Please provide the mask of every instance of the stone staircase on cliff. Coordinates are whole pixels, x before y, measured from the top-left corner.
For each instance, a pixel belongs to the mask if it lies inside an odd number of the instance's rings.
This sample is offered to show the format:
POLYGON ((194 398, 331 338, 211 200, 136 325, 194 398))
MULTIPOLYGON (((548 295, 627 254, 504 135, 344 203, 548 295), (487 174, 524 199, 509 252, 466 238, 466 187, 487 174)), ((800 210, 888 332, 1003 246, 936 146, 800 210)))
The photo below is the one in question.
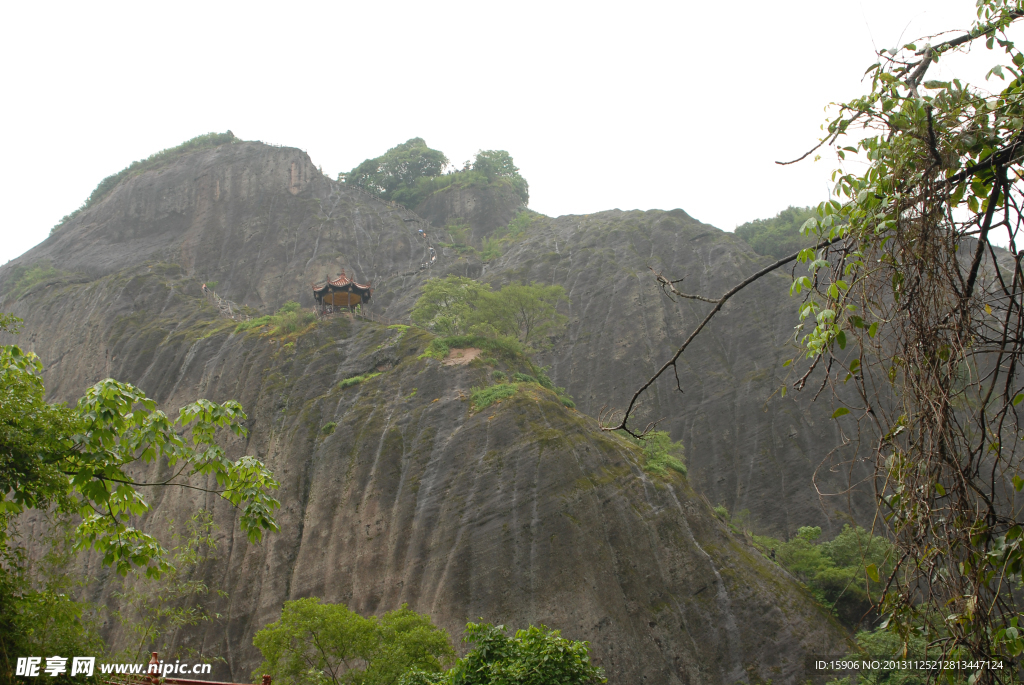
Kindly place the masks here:
POLYGON ((217 308, 220 315, 235 320, 247 320, 251 317, 243 313, 243 307, 234 302, 218 295, 212 290, 204 287, 204 292, 206 299, 212 303, 217 308))

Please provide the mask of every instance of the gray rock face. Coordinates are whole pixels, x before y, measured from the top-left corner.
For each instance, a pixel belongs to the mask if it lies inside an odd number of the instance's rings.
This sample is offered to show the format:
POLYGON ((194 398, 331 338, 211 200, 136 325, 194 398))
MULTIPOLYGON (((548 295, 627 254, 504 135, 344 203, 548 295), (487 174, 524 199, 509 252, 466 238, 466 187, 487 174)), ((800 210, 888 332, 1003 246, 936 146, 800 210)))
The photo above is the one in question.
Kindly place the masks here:
MULTIPOLYGON (((780 536, 792 535, 802 525, 820 525, 837 533, 842 521, 828 518, 835 512, 852 513, 857 520, 869 519, 875 508, 868 493, 820 499, 813 482, 825 493, 845 491, 852 475, 818 467, 830 460, 829 452, 841 442, 827 397, 812 404, 820 376, 802 393, 778 394, 780 386, 799 377, 798 364, 783 368, 785 361, 800 355, 794 344, 797 300, 788 296, 789 272, 763 277, 729 302, 680 359, 676 376, 671 370, 644 395, 634 426, 640 428, 652 420, 685 445, 692 482, 707 498, 734 513, 748 510, 756 528, 780 536)), ((612 211, 584 216, 538 217, 524 239, 486 268, 484 278, 498 285, 514 280, 562 284, 568 293, 568 330, 540 357, 556 384, 568 388, 582 410, 592 415, 626 407, 635 390, 666 362, 713 305, 691 300, 672 301, 656 284, 654 272, 684 281, 676 285, 681 291, 716 298, 772 260, 758 256, 733 235, 695 221, 682 211, 612 211)), ((864 475, 855 464, 852 479, 864 475)))
MULTIPOLYGON (((647 266, 685 280, 684 288, 714 297, 763 263, 739 241, 676 210, 536 218, 524 236, 490 264, 452 254, 421 270, 427 245, 415 235, 423 218, 321 177, 301 151, 244 143, 186 155, 164 167, 130 179, 39 246, 0 269, 1 307, 26 319, 20 343, 42 356, 52 397, 69 401, 106 375, 136 384, 170 410, 196 397, 239 398, 250 414, 250 439, 231 450, 264 458, 282 481, 281 533, 255 548, 239 535, 231 509, 183 492, 166 492, 154 503, 153 522, 181 518, 198 506, 214 507, 221 529, 220 562, 204 570, 210 583, 232 593, 218 611, 230 618, 193 639, 228 659, 231 678, 245 678, 258 661, 250 642, 255 629, 276 618, 282 601, 312 595, 343 601, 362 612, 387 611, 406 601, 457 635, 465 621, 480 618, 516 626, 544 622, 572 638, 592 640, 595 655, 617 683, 720 683, 773 678, 778 682, 802 681, 805 654, 842 651, 842 634, 788 577, 714 520, 697 491, 735 511, 749 509, 761 529, 779 533, 826 521, 810 481, 814 470, 836 439, 825 407, 769 397, 782 378, 793 323, 783 275, 767 279, 729 305, 680 365, 681 394, 661 383, 644 403, 643 419, 657 419, 686 445, 691 480, 654 481, 635 465, 635 450, 539 388, 475 415, 462 398, 487 380, 485 367, 448 368, 420 358, 426 334, 337 319, 299 337, 292 348, 253 333, 240 334, 201 296, 200 283, 219 280, 218 294, 266 313, 293 299, 311 306, 310 282, 341 271, 375 285, 374 310, 392 318, 406 316, 425 278, 459 272, 499 284, 517 279, 565 285, 570 327, 541 357, 556 384, 566 386, 585 414, 623 405, 638 384, 660 365, 707 305, 669 302, 655 287, 647 266), (18 267, 47 260, 62 274, 25 291, 13 289, 18 267), (378 367, 383 349, 396 366, 368 383, 339 391, 337 381, 378 367), (328 437, 320 429, 330 421, 338 426, 328 437)), ((511 203, 495 202, 474 229, 503 220, 511 203)))
POLYGON ((416 213, 426 219, 435 227, 442 227, 452 221, 463 220, 473 228, 470 237, 471 242, 478 244, 497 229, 506 226, 524 206, 520 198, 512 192, 508 186, 497 185, 451 188, 443 192, 437 192, 427 197, 416 209, 416 213))

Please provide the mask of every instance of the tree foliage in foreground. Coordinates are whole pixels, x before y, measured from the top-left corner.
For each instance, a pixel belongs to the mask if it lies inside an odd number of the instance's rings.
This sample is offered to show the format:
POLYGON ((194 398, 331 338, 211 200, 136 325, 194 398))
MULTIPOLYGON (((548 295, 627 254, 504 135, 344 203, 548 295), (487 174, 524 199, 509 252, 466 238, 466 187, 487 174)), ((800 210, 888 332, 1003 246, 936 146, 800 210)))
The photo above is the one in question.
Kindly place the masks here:
MULTIPOLYGON (((818 242, 754 273, 717 298, 679 292, 670 277, 657 276, 669 295, 708 302, 710 311, 657 373, 637 390, 617 424, 606 429, 628 429, 638 398, 671 367, 729 299, 758 278, 788 264, 795 265, 791 294, 800 297, 798 337, 805 361, 791 387, 848 386, 853 392, 833 393, 844 444, 872 463, 880 519, 896 550, 890 575, 883 577, 879 608, 888 618, 887 627, 906 644, 921 636, 945 655, 959 654, 975 660, 1003 659, 1018 664, 1024 645, 1018 622, 1022 611, 1020 588, 1024 579, 1024 528, 1018 494, 1024 487, 1024 429, 1018 409, 1024 398, 1024 271, 1015 242, 1024 219, 1021 175, 1024 170, 1024 56, 1007 36, 1007 27, 1024 16, 1022 0, 978 0, 976 22, 968 31, 934 44, 922 41, 880 51, 878 61, 867 69, 870 93, 839 106, 816 150, 833 150, 841 166, 833 173, 834 196, 803 228, 818 242), (983 87, 928 77, 933 64, 954 61, 960 52, 991 50, 989 83, 983 87), (1009 255, 995 248, 997 236, 1010 245, 1009 255)), ((978 682, 1009 682, 1014 676, 1012 669, 977 672, 978 682)), ((879 569, 864 568, 874 582, 879 569)))
POLYGON ((428 616, 415 613, 405 606, 378 617, 363 617, 342 604, 325 603, 314 597, 285 602, 281 618, 256 633, 253 644, 263 653, 264 661, 253 674, 255 680, 265 673, 270 674, 275 682, 284 685, 395 685, 403 674, 411 670, 437 674, 455 657, 447 633, 433 625, 428 616))
POLYGON ((400 685, 594 685, 606 682, 602 668, 590 664, 587 642, 569 640, 561 637, 559 631, 549 631, 546 626, 532 626, 509 637, 504 626, 467 623, 463 641, 475 644, 474 648, 451 669, 441 674, 410 672, 400 681, 400 685))
MULTIPOLYGON (((46 516, 48 530, 41 535, 34 536, 33 545, 37 554, 31 560, 19 540, 10 512, 0 513, 0 528, 4 535, 4 542, 0 546, 0 685, 15 684, 14 666, 19 655, 100 655, 106 648, 99 632, 100 622, 94 607, 88 603, 74 599, 83 584, 67 571, 74 560, 74 526, 67 514, 54 512, 46 516)), ((95 682, 99 678, 85 679, 65 673, 53 678, 54 685, 68 685, 72 683, 95 682)))
MULTIPOLYGON (((73 536, 75 550, 91 548, 121 575, 140 566, 153 578, 171 568, 159 540, 139 528, 139 518, 149 509, 141 488, 185 486, 216 492, 242 510, 239 520, 250 541, 259 541, 264 530, 277 530, 272 511, 280 505, 268 493, 278 485, 262 463, 249 455, 232 462, 216 439, 223 428, 238 436, 245 435, 245 415, 237 401, 220 404, 201 399, 182 408, 176 420, 156 409, 155 402, 134 386, 107 379, 92 386, 74 407, 46 402, 39 358, 15 345, 0 346, 0 608, 21 606, 26 611, 35 609, 21 601, 34 592, 27 575, 25 557, 11 539, 13 518, 26 509, 43 509, 54 515, 81 517, 73 536), (131 475, 139 465, 156 462, 171 467, 172 475, 156 483, 139 482, 131 475)), ((11 658, 13 647, 25 639, 24 632, 0 630, 0 660, 11 658)), ((20 320, 0 313, 0 329, 15 333, 20 320)), ((9 677, 10 663, 0 663, 0 677, 9 677)), ((79 611, 74 602, 65 605, 69 616, 79 611)), ((64 605, 58 602, 45 611, 57 610, 64 605)))
POLYGON ((225 597, 227 592, 211 590, 200 572, 202 566, 215 560, 215 525, 210 511, 200 509, 182 524, 171 521, 167 524, 169 544, 168 559, 171 567, 157 578, 149 578, 134 568, 123 581, 121 589, 112 594, 118 600, 110 612, 124 637, 125 648, 115 658, 127 662, 145 661, 144 655, 157 650, 165 660, 178 658, 195 659, 200 655, 179 642, 173 652, 168 649, 168 638, 179 635, 184 628, 210 621, 217 617, 205 609, 203 599, 211 595, 225 597))
POLYGON ((239 525, 253 543, 261 539, 264 530, 277 530, 272 511, 280 505, 268 493, 278 485, 260 461, 249 455, 232 462, 216 439, 222 428, 241 438, 246 416, 237 402, 216 403, 201 399, 182 408, 175 420, 155 408, 157 404, 136 387, 106 378, 90 388, 74 408, 46 402, 41 360, 11 344, 0 348, 0 511, 15 515, 27 508, 55 507, 60 511, 76 513, 83 518, 77 530, 79 548, 91 548, 101 554, 104 564, 111 565, 123 576, 134 566, 145 566, 149 575, 158 575, 166 565, 160 543, 137 527, 137 519, 149 509, 139 486, 183 486, 192 478, 242 509, 239 525), (139 483, 128 472, 138 464, 164 463, 175 471, 168 480, 157 483, 139 483))

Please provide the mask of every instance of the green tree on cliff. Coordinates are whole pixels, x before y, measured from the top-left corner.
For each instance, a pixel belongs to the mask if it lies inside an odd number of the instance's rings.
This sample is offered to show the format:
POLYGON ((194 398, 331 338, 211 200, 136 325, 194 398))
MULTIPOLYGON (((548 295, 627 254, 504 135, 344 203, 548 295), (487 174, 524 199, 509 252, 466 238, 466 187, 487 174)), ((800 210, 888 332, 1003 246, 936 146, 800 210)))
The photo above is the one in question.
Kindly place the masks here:
POLYGON ((808 219, 817 213, 810 207, 803 208, 790 206, 772 218, 754 220, 737 227, 735 233, 752 247, 759 255, 770 256, 780 259, 801 249, 813 245, 814 239, 802 233, 801 229, 808 219))
POLYGON ((472 169, 485 175, 489 183, 493 183, 500 179, 507 180, 524 203, 528 205, 529 197, 529 190, 527 181, 521 175, 510 154, 503 150, 487 150, 476 153, 472 169))
POLYGON ((440 151, 429 148, 422 138, 413 138, 390 149, 379 157, 365 160, 346 175, 346 182, 380 195, 384 198, 402 201, 402 197, 396 197, 400 190, 413 191, 419 179, 440 175, 448 164, 448 158, 440 151))
POLYGON ((564 288, 556 285, 546 286, 535 283, 510 283, 495 292, 486 284, 465 277, 449 276, 444 279, 432 279, 427 282, 411 313, 411 318, 415 323, 429 327, 442 336, 462 335, 469 332, 491 336, 511 336, 525 345, 535 343, 544 336, 559 331, 565 324, 568 318, 557 312, 557 305, 566 299, 564 288))
POLYGON ((421 326, 428 326, 438 334, 446 337, 465 334, 472 322, 474 313, 481 300, 490 293, 490 287, 472 279, 456 276, 449 276, 443 279, 430 279, 424 284, 422 292, 410 314, 412 321, 421 326))

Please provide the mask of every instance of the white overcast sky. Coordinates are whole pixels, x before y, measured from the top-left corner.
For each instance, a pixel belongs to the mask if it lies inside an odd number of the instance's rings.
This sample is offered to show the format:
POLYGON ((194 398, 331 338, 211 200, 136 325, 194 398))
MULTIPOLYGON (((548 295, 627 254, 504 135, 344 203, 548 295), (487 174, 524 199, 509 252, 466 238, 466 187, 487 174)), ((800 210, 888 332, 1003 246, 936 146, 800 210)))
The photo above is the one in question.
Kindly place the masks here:
POLYGON ((590 213, 607 209, 683 209, 699 220, 729 230, 748 220, 773 215, 790 204, 811 205, 825 198, 834 157, 782 168, 774 160, 794 158, 816 143, 829 101, 850 99, 862 92, 861 75, 878 49, 944 30, 969 27, 974 17, 974 0, 906 0, 558 3, 363 2, 141 2, 9 3, 0 26, 0 55, 3 101, 0 122, 6 135, 0 181, 0 265, 44 239, 53 224, 80 205, 101 179, 137 160, 204 132, 232 130, 239 137, 301 148, 331 176, 416 135, 460 164, 480 149, 507 149, 530 184, 531 208, 550 215, 590 213))

